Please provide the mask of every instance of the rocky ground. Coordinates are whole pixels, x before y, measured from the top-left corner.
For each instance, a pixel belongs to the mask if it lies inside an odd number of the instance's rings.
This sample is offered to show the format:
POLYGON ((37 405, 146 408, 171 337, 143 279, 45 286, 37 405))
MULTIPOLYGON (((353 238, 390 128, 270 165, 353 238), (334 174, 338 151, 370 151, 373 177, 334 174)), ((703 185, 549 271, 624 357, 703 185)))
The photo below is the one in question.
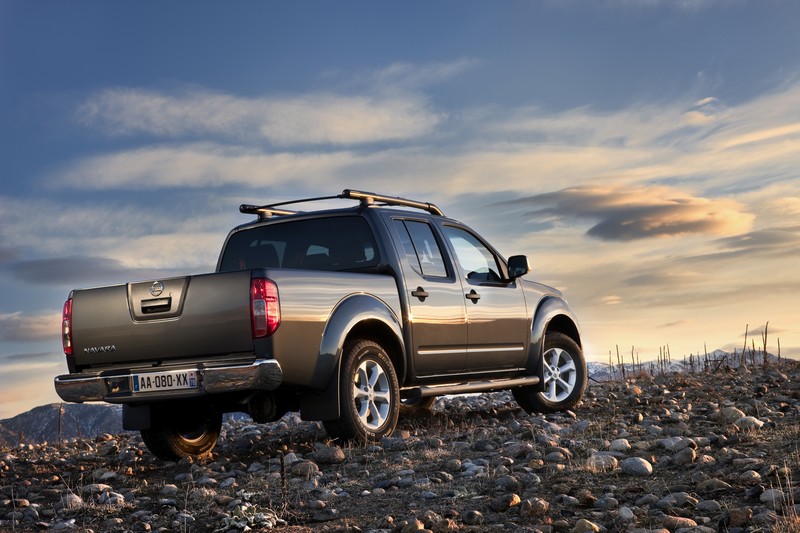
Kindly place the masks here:
POLYGON ((765 370, 740 370, 639 378, 625 382, 591 383, 583 402, 571 412, 546 416, 525 415, 507 393, 439 399, 431 412, 402 420, 398 434, 368 447, 340 446, 328 440, 319 425, 288 416, 273 425, 227 422, 213 456, 167 464, 149 455, 137 434, 124 434, 58 444, 28 445, 0 451, 0 531, 135 531, 227 532, 277 530, 294 532, 317 531, 497 531, 588 532, 592 531, 671 532, 715 532, 800 531, 800 490, 793 481, 800 473, 800 367, 792 362, 765 370))

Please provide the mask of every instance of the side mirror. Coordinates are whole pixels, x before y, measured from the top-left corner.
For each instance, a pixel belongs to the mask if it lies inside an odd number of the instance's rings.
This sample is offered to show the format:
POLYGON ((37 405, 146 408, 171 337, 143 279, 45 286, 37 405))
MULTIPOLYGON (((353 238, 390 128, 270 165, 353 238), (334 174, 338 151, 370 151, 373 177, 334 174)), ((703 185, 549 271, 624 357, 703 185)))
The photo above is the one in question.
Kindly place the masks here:
POLYGON ((510 257, 508 260, 508 268, 509 278, 513 280, 523 276, 531 270, 527 256, 523 255, 516 255, 510 257))

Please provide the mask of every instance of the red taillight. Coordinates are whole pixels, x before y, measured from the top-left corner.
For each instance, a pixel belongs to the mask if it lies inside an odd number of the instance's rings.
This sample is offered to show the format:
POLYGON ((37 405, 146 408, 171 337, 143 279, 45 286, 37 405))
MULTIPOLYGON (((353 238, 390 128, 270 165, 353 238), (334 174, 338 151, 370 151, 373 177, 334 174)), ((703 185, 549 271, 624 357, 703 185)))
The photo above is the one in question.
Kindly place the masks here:
POLYGON ((278 329, 281 319, 277 285, 270 280, 262 278, 256 278, 251 281, 251 313, 253 337, 257 338, 270 336, 278 329))
POLYGON ((71 356, 73 354, 72 341, 72 299, 70 298, 64 303, 62 315, 62 342, 65 355, 71 356))

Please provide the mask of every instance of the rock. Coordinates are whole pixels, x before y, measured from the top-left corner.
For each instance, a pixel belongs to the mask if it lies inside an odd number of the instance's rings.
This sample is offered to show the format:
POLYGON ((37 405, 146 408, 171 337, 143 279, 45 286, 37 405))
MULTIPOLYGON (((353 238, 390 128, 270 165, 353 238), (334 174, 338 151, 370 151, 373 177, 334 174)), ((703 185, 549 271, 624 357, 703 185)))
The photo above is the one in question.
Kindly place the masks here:
POLYGON ((733 407, 724 407, 718 412, 717 420, 724 424, 728 423, 732 423, 744 417, 745 413, 737 408, 733 407))
POLYGON ((617 514, 620 519, 624 522, 632 522, 636 518, 634 513, 628 506, 623 506, 618 509, 617 514))
POLYGON ((620 439, 616 439, 611 442, 608 448, 612 451, 619 452, 626 452, 631 449, 631 445, 627 439, 622 438, 620 439))
POLYGON ((662 524, 669 530, 671 531, 682 528, 693 528, 697 527, 697 522, 689 518, 667 515, 665 515, 662 520, 662 524))
POLYGON ((653 468, 650 462, 642 458, 636 457, 628 458, 620 462, 620 466, 624 474, 632 476, 637 476, 642 477, 651 475, 653 472, 653 468))
POLYGON ((764 425, 764 422, 755 417, 751 416, 745 416, 738 419, 734 422, 735 426, 744 431, 752 431, 761 429, 764 425))
POLYGON ((598 533, 603 530, 600 526, 588 520, 581 518, 583 519, 579 519, 574 527, 571 531, 573 533, 598 533))
POLYGON ((319 468, 317 464, 311 461, 305 460, 301 460, 292 464, 290 470, 291 474, 297 476, 306 477, 310 477, 315 474, 319 472, 319 468))
POLYGON ((516 494, 509 494, 493 498, 489 505, 490 509, 496 512, 504 512, 508 510, 512 507, 518 506, 521 502, 520 497, 516 494))
POLYGON ((313 459, 319 464, 339 464, 345 462, 346 458, 345 454, 341 447, 337 446, 330 446, 320 443, 316 443, 315 446, 316 450, 312 455, 313 459))
POLYGON ((696 453, 694 449, 690 448, 685 448, 679 452, 672 457, 672 463, 677 466, 683 466, 691 464, 695 461, 696 453))
POLYGON ((469 510, 464 513, 462 517, 464 524, 472 526, 482 525, 485 521, 483 514, 478 511, 474 510, 469 510))
POLYGON ((615 457, 608 455, 592 455, 587 460, 587 468, 592 472, 609 472, 615 470, 619 465, 618 461, 615 457))
POLYGON ((759 501, 764 504, 770 509, 777 510, 781 509, 786 504, 786 497, 783 491, 779 489, 768 489, 759 495, 759 501))
POLYGON ((546 515, 550 507, 549 502, 540 498, 533 498, 523 501, 520 508, 520 515, 528 518, 533 517, 540 517, 546 515))

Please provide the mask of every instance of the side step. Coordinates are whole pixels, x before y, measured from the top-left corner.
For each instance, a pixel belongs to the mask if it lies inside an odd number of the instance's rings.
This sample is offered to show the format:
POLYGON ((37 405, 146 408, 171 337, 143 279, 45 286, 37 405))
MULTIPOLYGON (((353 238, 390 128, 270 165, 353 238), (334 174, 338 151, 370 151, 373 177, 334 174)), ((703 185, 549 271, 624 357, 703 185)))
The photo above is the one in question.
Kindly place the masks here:
POLYGON ((401 397, 412 399, 435 396, 484 392, 509 389, 517 387, 537 385, 541 382, 539 376, 528 376, 510 379, 472 382, 449 385, 422 386, 401 390, 401 397))

